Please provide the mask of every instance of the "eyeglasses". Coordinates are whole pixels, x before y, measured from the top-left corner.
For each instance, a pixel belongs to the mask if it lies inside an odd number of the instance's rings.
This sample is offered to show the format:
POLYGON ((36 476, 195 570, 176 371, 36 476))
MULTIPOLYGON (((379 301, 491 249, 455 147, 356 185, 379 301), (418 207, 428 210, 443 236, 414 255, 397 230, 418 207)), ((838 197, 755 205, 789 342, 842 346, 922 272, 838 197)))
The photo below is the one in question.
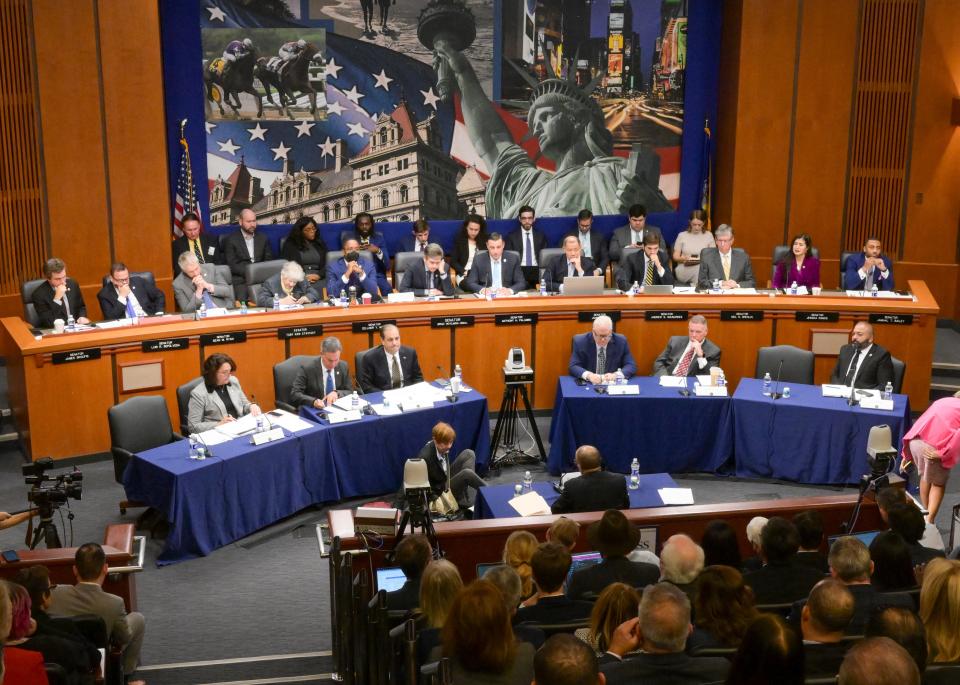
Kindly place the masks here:
POLYGON ((594 337, 601 340, 610 338, 612 337, 612 333, 607 334, 603 334, 595 332, 593 332, 594 337))

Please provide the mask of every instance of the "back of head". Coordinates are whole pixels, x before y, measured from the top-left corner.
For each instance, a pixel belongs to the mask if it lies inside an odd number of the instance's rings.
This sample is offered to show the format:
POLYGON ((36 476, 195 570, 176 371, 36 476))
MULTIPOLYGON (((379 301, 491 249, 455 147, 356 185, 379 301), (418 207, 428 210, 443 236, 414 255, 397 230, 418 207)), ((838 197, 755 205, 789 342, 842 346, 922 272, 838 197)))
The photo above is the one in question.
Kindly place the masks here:
POLYGON ((29 636, 31 625, 31 604, 30 597, 26 589, 21 585, 7 581, 3 581, 3 585, 11 605, 10 613, 11 619, 9 630, 8 639, 15 640, 29 636))
POLYGON ((741 566, 742 560, 736 533, 732 526, 724 520, 715 520, 708 523, 705 529, 700 543, 705 555, 704 562, 706 566, 717 565, 724 565, 736 568, 741 566))
POLYGON ((531 565, 534 579, 540 592, 551 593, 559 591, 562 587, 572 563, 571 556, 567 549, 558 543, 550 542, 540 543, 531 560, 531 565))
POLYGON ((753 592, 744 582, 740 571, 732 567, 721 565, 707 566, 700 574, 697 581, 697 592, 694 599, 696 624, 712 633, 726 646, 734 646, 738 645, 750 624, 757 616, 753 592))
POLYGON ((576 463, 580 471, 589 471, 601 468, 602 461, 601 454, 597 448, 589 445, 583 445, 576 450, 575 457, 576 463))
POLYGON ((537 652, 534 658, 534 685, 596 685, 599 681, 599 669, 597 657, 591 648, 583 641, 569 634, 559 633, 549 638, 537 652))
POLYGON ((923 536, 925 529, 923 514, 912 502, 902 502, 891 506, 887 511, 888 520, 891 529, 897 531, 909 545, 918 543, 923 536))
POLYGON ((421 577, 419 604, 421 610, 431 627, 439 627, 443 625, 453 601, 457 594, 464 586, 458 570, 455 565, 446 560, 436 560, 430 562, 424 570, 421 577))
POLYGON ((507 607, 508 612, 512 614, 517 608, 521 600, 521 591, 522 587, 521 580, 515 569, 506 565, 501 564, 492 567, 485 572, 482 579, 491 583, 498 588, 503 596, 505 606, 507 607))
POLYGON ((505 544, 502 559, 504 563, 514 568, 521 577, 523 597, 529 597, 533 591, 532 568, 530 563, 539 543, 536 537, 528 531, 520 530, 514 532, 509 535, 505 544))
POLYGON ((823 539, 823 524, 821 515, 816 510, 808 510, 797 514, 793 517, 792 522, 796 526, 799 536, 800 548, 806 550, 813 550, 819 548, 823 539))
POLYGON ((686 595, 673 584, 660 582, 646 587, 643 592, 639 607, 639 629, 643 637, 643 648, 647 651, 654 651, 675 653, 684 651, 689 632, 690 620, 690 603, 686 595))
POLYGON ((432 557, 432 548, 429 541, 425 535, 415 534, 403 538, 396 548, 396 562, 409 580, 419 578, 432 557))
POLYGON ((605 652, 608 648, 614 632, 619 625, 637 616, 640 602, 640 593, 634 588, 624 583, 616 582, 609 585, 602 591, 594 605, 590 618, 590 625, 589 632, 594 641, 598 651, 605 652))
POLYGON ((878 506, 883 512, 888 512, 891 507, 897 504, 902 504, 906 503, 905 489, 894 487, 884 487, 878 491, 875 498, 878 506))
POLYGON ((936 558, 928 562, 924 570, 920 599, 920 617, 925 627, 930 662, 950 662, 960 660, 960 632, 957 628, 960 624, 960 561, 936 558))
POLYGON ((853 617, 855 609, 855 605, 853 595, 843 582, 832 579, 824 579, 816 584, 809 594, 806 605, 809 609, 810 620, 818 631, 826 633, 841 633, 846 629, 853 617))
POLYGON ((764 557, 768 562, 786 562, 795 555, 799 548, 799 535, 795 526, 785 518, 779 517, 771 517, 764 526, 761 535, 761 550, 764 557))
POLYGON ((728 677, 727 683, 746 684, 777 683, 777 685, 802 685, 804 678, 804 654, 802 641, 798 633, 790 627, 782 617, 772 614, 761 614, 748 628, 734 657, 728 677))
POLYGON ((909 547, 901 535, 892 529, 878 534, 870 544, 869 550, 874 566, 871 582, 878 586, 879 590, 887 591, 911 588, 916 585, 912 560, 909 547))
POLYGON ((869 581, 871 573, 871 562, 869 549, 858 538, 851 536, 845 536, 835 540, 829 551, 828 562, 831 569, 836 575, 838 579, 846 583, 869 581))
POLYGON ((694 582, 704 567, 704 550, 685 534, 678 534, 670 537, 663 546, 660 556, 662 579, 678 584, 689 584, 694 582))
POLYGON ((26 588, 31 600, 31 604, 35 607, 40 607, 45 597, 50 591, 49 571, 46 566, 40 565, 36 565, 23 568, 18 572, 13 581, 26 588))
POLYGON ((746 532, 747 538, 751 545, 758 549, 760 548, 762 532, 768 521, 767 517, 756 516, 749 521, 746 527, 746 532))
POLYGON ((86 543, 79 547, 75 555, 75 565, 78 577, 82 581, 96 581, 100 575, 106 562, 105 554, 101 546, 96 543, 86 543))
POLYGON ((920 685, 920 676, 918 668, 906 650, 891 639, 884 637, 871 637, 863 640, 856 644, 847 652, 839 670, 838 685, 920 685))
POLYGON ((904 607, 887 607, 873 613, 866 624, 865 633, 866 637, 888 637, 904 648, 910 655, 916 664, 921 674, 925 671, 927 660, 927 646, 924 627, 918 615, 913 611, 904 607))
POLYGON ((559 543, 571 551, 579 539, 580 525, 578 522, 564 516, 560 516, 554 522, 547 531, 546 536, 548 541, 559 543))
POLYGON ((443 655, 456 659, 466 670, 495 674, 503 673, 512 663, 515 655, 515 643, 509 615, 504 605, 501 593, 495 586, 485 580, 476 580, 466 587, 456 596, 442 630, 443 655))

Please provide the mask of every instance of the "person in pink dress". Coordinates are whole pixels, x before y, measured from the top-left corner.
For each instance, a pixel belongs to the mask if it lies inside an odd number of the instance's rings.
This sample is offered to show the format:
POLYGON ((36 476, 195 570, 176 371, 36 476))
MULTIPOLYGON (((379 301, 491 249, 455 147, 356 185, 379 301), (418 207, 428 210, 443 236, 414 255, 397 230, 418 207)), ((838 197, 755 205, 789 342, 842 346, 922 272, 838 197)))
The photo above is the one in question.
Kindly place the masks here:
POLYGON ((818 259, 812 255, 812 239, 809 234, 803 233, 794 237, 791 250, 776 266, 773 282, 773 288, 789 288, 794 281, 799 286, 806 286, 809 292, 814 287, 820 287, 820 264, 818 259))
POLYGON ((960 457, 960 391, 953 396, 939 399, 928 407, 903 438, 901 473, 906 470, 911 462, 915 464, 920 475, 920 494, 922 503, 928 511, 927 521, 934 524, 951 468, 955 465, 960 457))

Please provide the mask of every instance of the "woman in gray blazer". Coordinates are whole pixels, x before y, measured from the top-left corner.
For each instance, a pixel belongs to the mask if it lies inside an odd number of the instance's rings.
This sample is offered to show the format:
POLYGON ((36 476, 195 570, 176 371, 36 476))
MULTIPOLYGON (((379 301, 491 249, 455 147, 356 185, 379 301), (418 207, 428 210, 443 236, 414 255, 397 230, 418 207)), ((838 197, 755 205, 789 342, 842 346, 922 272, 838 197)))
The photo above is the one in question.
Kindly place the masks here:
POLYGON ((228 354, 216 353, 211 355, 204 361, 202 374, 204 382, 196 386, 190 394, 188 417, 188 427, 191 432, 201 432, 235 420, 247 414, 259 415, 261 411, 257 405, 250 403, 243 392, 239 382, 232 374, 237 369, 234 361, 228 354))

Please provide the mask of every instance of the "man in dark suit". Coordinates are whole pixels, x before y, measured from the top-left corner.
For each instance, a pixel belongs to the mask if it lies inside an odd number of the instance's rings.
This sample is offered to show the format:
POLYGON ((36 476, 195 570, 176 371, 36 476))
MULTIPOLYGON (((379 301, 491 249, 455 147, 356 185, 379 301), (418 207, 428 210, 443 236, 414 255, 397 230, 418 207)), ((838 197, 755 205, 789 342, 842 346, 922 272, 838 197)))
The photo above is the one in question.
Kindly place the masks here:
POLYGON ((220 307, 229 308, 233 306, 235 298, 232 286, 220 272, 215 265, 210 263, 200 264, 194 253, 186 251, 179 256, 180 274, 174 279, 172 284, 177 304, 181 312, 194 312, 205 303, 208 308, 220 307))
POLYGON ((612 509, 606 511, 600 520, 590 525, 587 532, 588 541, 592 549, 601 553, 603 560, 598 564, 584 568, 574 573, 566 592, 567 596, 573 599, 581 599, 587 593, 600 593, 612 582, 622 582, 637 588, 657 582, 660 570, 655 564, 629 561, 626 556, 634 550, 639 542, 640 536, 639 530, 629 522, 621 511, 612 509))
POLYGON ((105 320, 150 316, 163 311, 165 303, 165 294, 140 276, 131 277, 127 268, 122 262, 112 264, 108 283, 97 294, 98 301, 105 320))
POLYGON ((380 300, 379 282, 374 265, 366 252, 360 252, 358 241, 352 237, 347 237, 342 242, 343 256, 327 266, 327 296, 330 300, 339 298, 341 291, 349 292, 350 286, 355 286, 358 298, 364 293, 369 293, 374 301, 380 300))
POLYGON ((617 287, 622 291, 628 291, 636 281, 640 286, 653 285, 674 285, 674 277, 669 265, 660 261, 661 245, 659 237, 650 231, 643 238, 643 250, 633 253, 619 263, 616 274, 617 287))
POLYGON ((385 236, 380 232, 374 230, 374 223, 372 215, 366 212, 361 212, 355 216, 354 223, 355 229, 352 233, 346 232, 341 234, 341 244, 349 237, 355 238, 361 250, 373 261, 381 293, 385 295, 393 290, 386 278, 390 265, 390 257, 385 236))
POLYGON ((463 449, 450 464, 449 455, 456 438, 456 433, 452 426, 444 422, 438 422, 432 429, 431 440, 421 449, 416 458, 422 459, 426 462, 431 490, 434 497, 438 497, 448 488, 462 508, 471 506, 472 500, 469 489, 479 489, 487 484, 475 472, 476 455, 472 449, 463 449))
POLYGON ((576 451, 575 460, 580 476, 567 480, 559 497, 550 508, 553 514, 599 511, 609 509, 630 509, 630 504, 624 477, 620 474, 602 471, 602 458, 598 448, 588 445, 582 445, 576 451))
POLYGON ((871 236, 866 239, 862 252, 849 256, 844 266, 843 288, 847 290, 861 290, 871 292, 874 285, 880 290, 888 291, 894 289, 894 278, 892 270, 892 262, 889 257, 883 254, 881 242, 877 237, 871 236))
MULTIPOLYGON (((906 649, 892 639, 885 637, 870 637, 853 644, 848 651, 837 675, 837 684, 842 685, 920 685, 921 677, 917 664, 906 649)), ((922 681, 931 685, 935 683, 952 684, 956 681, 955 672, 940 672, 941 678, 935 680, 931 671, 927 671, 926 675, 931 676, 922 681)))
POLYGON ((184 251, 189 251, 195 254, 199 263, 223 264, 223 257, 217 237, 208 235, 202 232, 202 226, 199 216, 193 212, 187 212, 182 218, 181 223, 183 235, 175 239, 172 244, 173 266, 173 274, 175 278, 180 272, 179 257, 184 251))
POLYGON ((704 683, 724 682, 731 663, 722 657, 689 656, 685 652, 687 639, 692 629, 690 601, 682 591, 670 583, 659 583, 645 588, 639 607, 638 618, 630 623, 627 630, 618 629, 610 650, 611 660, 600 667, 608 683, 628 685, 645 685, 649 683, 676 685, 700 685, 704 683), (626 654, 638 651, 636 655, 623 659, 626 654))
POLYGON ((454 287, 448 270, 445 266, 443 248, 434 242, 422 250, 423 258, 423 266, 411 265, 405 272, 401 283, 398 288, 399 292, 413 292, 417 297, 438 296, 452 296, 454 292, 454 287))
POLYGON ((613 333, 613 323, 609 316, 601 315, 594 320, 591 332, 574 336, 569 367, 570 375, 594 384, 612 381, 616 376, 616 370, 620 369, 627 379, 636 374, 636 365, 631 353, 625 336, 613 333))
POLYGON ((60 258, 51 258, 45 262, 43 272, 46 282, 39 285, 31 296, 39 321, 39 328, 53 328, 55 319, 62 319, 66 324, 72 315, 76 323, 89 324, 87 313, 81 290, 77 282, 67 276, 65 263, 60 258))
POLYGON ((282 267, 280 273, 266 279, 261 285, 256 302, 259 307, 272 308, 275 295, 279 297, 279 305, 308 304, 320 300, 320 295, 307 280, 302 266, 294 261, 287 261, 282 267))
POLYGON ((598 271, 597 275, 602 275, 606 270, 609 260, 607 238, 597 231, 592 231, 593 215, 589 209, 582 209, 577 216, 577 228, 568 232, 559 246, 564 247, 566 242, 566 237, 572 236, 577 238, 580 244, 582 254, 593 262, 598 271))
POLYGON ((524 205, 520 209, 518 215, 520 230, 514 232, 507 236, 505 249, 517 252, 520 256, 520 262, 527 289, 535 287, 539 280, 539 265, 538 258, 541 250, 547 247, 546 237, 543 233, 534 229, 535 211, 532 207, 524 205))
POLYGON ((661 264, 668 265, 668 256, 666 250, 667 243, 664 239, 660 228, 646 223, 646 216, 647 212, 645 206, 640 204, 635 204, 628 208, 628 223, 615 229, 609 243, 608 254, 610 260, 614 262, 622 261, 624 248, 631 246, 642 247, 644 237, 648 234, 654 234, 658 236, 661 246, 661 264))
POLYGON ((654 376, 672 375, 677 376, 691 376, 709 373, 710 368, 719 366, 721 354, 720 348, 706 338, 708 331, 707 319, 701 315, 694 315, 688 322, 688 336, 672 336, 663 351, 654 362, 653 371, 654 376))
POLYGON ((581 245, 576 236, 567 236, 563 241, 564 255, 558 255, 549 261, 545 266, 544 278, 548 291, 556 293, 560 290, 565 278, 597 275, 594 263, 590 258, 583 255, 581 245))
POLYGON ((320 355, 317 359, 302 366, 298 372, 292 385, 291 398, 293 404, 299 406, 310 406, 319 409, 330 405, 340 397, 351 394, 354 390, 346 361, 340 361, 342 345, 338 338, 330 336, 322 341, 320 355))
POLYGON ((798 531, 800 546, 797 556, 799 562, 813 567, 826 575, 829 571, 826 555, 819 551, 823 542, 823 524, 821 515, 815 510, 806 510, 795 515, 792 520, 798 531))
POLYGON ((424 381, 415 348, 401 345, 400 332, 397 326, 385 323, 380 329, 381 345, 370 349, 364 354, 362 369, 358 370, 358 381, 363 392, 376 392, 410 385, 424 381))
POLYGON ((420 582, 423 571, 432 558, 432 547, 426 536, 419 534, 405 536, 395 548, 395 562, 402 570, 406 579, 402 587, 396 590, 388 592, 386 597, 388 610, 412 610, 419 607, 420 582))
POLYGON ((719 281, 721 289, 754 288, 756 284, 749 255, 741 248, 733 248, 734 234, 732 227, 722 223, 713 233, 717 247, 704 249, 700 254, 701 263, 697 286, 698 290, 710 290, 714 281, 719 281))
POLYGON ((513 253, 504 253, 504 241, 501 234, 494 232, 488 236, 486 245, 487 251, 477 253, 474 258, 473 265, 465 280, 461 282, 461 288, 466 292, 485 294, 489 290, 499 296, 510 296, 527 288, 519 260, 513 253))
POLYGON ((761 533, 761 548, 760 553, 764 566, 758 570, 749 572, 744 575, 744 582, 752 588, 757 604, 773 604, 793 602, 807 596, 812 587, 824 577, 817 569, 799 563, 795 557, 799 546, 799 535, 795 526, 789 521, 781 517, 770 517, 761 533))
POLYGON ((582 600, 570 599, 564 596, 564 584, 572 562, 571 556, 568 550, 558 543, 544 542, 539 545, 530 562, 534 581, 537 589, 535 603, 519 608, 513 618, 514 623, 534 622, 542 624, 556 624, 588 619, 594 603, 582 600))
POLYGON ((224 258, 231 271, 235 296, 239 299, 250 299, 246 282, 245 269, 248 264, 273 260, 274 256, 266 236, 257 232, 257 216, 251 209, 243 209, 239 216, 239 229, 235 232, 228 235, 224 241, 224 258))
POLYGON ((851 333, 851 343, 840 348, 837 362, 832 372, 830 382, 863 389, 883 389, 888 382, 893 383, 893 366, 890 353, 883 347, 874 343, 874 333, 873 326, 866 322, 857 322, 851 333))
POLYGON ((419 219, 413 223, 412 232, 401 239, 399 252, 424 252, 429 244, 429 240, 430 226, 426 219, 419 219))
POLYGON ((854 597, 843 583, 833 579, 825 579, 818 582, 811 591, 808 599, 801 611, 800 626, 804 644, 805 666, 804 674, 806 678, 817 678, 834 676, 838 671, 844 656, 851 643, 844 640, 845 634, 854 614, 854 597))

